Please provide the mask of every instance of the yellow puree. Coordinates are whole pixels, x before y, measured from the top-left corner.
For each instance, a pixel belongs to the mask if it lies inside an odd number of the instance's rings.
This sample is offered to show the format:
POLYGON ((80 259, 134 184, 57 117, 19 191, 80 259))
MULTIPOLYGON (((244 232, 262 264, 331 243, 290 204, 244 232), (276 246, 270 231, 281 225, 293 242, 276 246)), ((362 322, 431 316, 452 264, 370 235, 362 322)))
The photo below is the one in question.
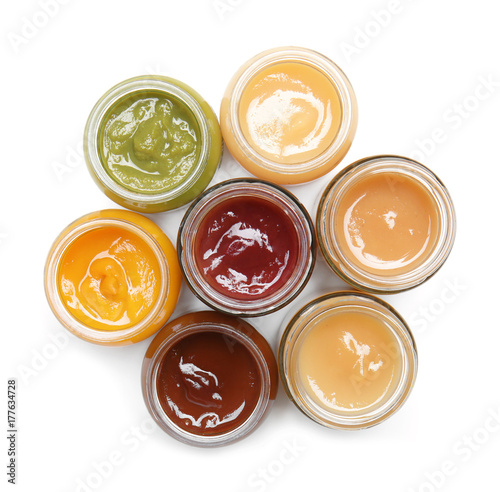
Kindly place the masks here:
POLYGON ((123 329, 135 324, 146 316, 159 294, 160 284, 160 266, 151 248, 138 236, 124 229, 117 227, 104 227, 88 232, 76 240, 69 246, 60 267, 60 296, 74 317, 93 328, 106 330, 123 329))
POLYGON ((349 412, 362 411, 376 404, 382 403, 390 397, 397 385, 401 374, 401 354, 397 340, 391 330, 382 322, 369 314, 357 312, 345 312, 330 315, 318 322, 307 335, 300 348, 298 356, 298 370, 302 384, 310 398, 325 409, 349 412))

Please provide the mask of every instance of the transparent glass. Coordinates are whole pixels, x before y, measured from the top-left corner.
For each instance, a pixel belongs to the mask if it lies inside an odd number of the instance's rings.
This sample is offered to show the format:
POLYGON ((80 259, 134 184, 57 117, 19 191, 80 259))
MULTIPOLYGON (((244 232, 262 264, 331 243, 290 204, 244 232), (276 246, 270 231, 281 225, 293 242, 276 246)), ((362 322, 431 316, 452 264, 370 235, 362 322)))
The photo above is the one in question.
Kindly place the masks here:
POLYGON ((338 276, 356 288, 370 292, 387 294, 400 292, 417 286, 433 275, 443 264, 450 254, 454 242, 456 227, 456 220, 454 206, 448 191, 439 178, 424 165, 405 157, 390 155, 381 155, 362 159, 350 165, 333 178, 325 190, 320 200, 317 213, 316 226, 319 247, 326 261, 338 276), (437 238, 432 249, 424 260, 416 263, 412 269, 391 276, 382 271, 378 273, 362 269, 359 265, 352 262, 342 247, 335 233, 335 220, 341 199, 352 186, 368 176, 373 176, 380 173, 389 173, 408 177, 423 188, 434 204, 437 215, 437 238))
POLYGON ((221 105, 221 128, 226 146, 240 164, 257 177, 281 184, 294 184, 307 182, 322 176, 334 168, 343 158, 350 148, 357 126, 357 103, 352 86, 344 72, 332 61, 320 53, 309 49, 297 47, 282 47, 263 52, 246 62, 233 77, 226 90, 221 105), (239 120, 239 104, 243 92, 253 77, 259 72, 275 64, 285 62, 295 62, 304 64, 317 70, 327 78, 337 92, 341 106, 341 122, 339 130, 326 149, 312 158, 292 165, 276 162, 258 153, 245 138, 239 120))
POLYGON ((182 82, 171 78, 160 76, 140 76, 123 81, 112 88, 101 97, 92 110, 87 121, 84 136, 84 152, 87 165, 91 175, 99 187, 110 199, 123 206, 132 210, 148 213, 161 212, 177 208, 190 202, 208 186, 219 164, 222 153, 222 139, 217 118, 210 107, 197 92, 182 82), (99 139, 103 124, 110 109, 121 100, 135 94, 152 91, 165 94, 165 96, 179 100, 190 110, 199 128, 201 143, 200 155, 190 174, 175 187, 158 193, 142 193, 127 189, 112 178, 103 165, 100 157, 99 146, 99 139))
POLYGON ((135 213, 121 210, 105 210, 85 215, 68 226, 57 238, 51 248, 46 262, 44 276, 45 293, 49 304, 54 314, 64 327, 81 339, 98 344, 107 345, 124 345, 138 342, 147 338, 160 329, 172 314, 178 299, 181 283, 181 276, 174 247, 158 226, 148 219, 135 213), (60 295, 60 266, 69 247, 77 240, 89 232, 98 229, 108 227, 117 227, 133 233, 147 244, 157 259, 160 270, 160 288, 157 298, 146 315, 134 325, 121 329, 99 329, 88 325, 77 319, 67 308, 60 295))
POLYGON ((401 316, 389 304, 368 294, 347 291, 333 293, 319 297, 306 305, 295 314, 288 324, 282 336, 279 348, 278 361, 281 381, 288 396, 301 412, 316 422, 329 428, 352 430, 366 428, 382 422, 395 413, 407 399, 415 382, 417 370, 417 353, 415 343, 409 327, 401 316), (298 369, 297 360, 301 345, 309 332, 316 324, 330 315, 345 312, 356 312, 368 314, 377 318, 392 332, 399 345, 393 356, 399 357, 402 370, 399 380, 392 393, 380 403, 370 407, 365 411, 349 413, 325 408, 319 405, 311 397, 302 384, 298 369))
POLYGON ((265 315, 280 309, 296 297, 306 285, 310 277, 315 263, 316 247, 314 227, 307 211, 291 193, 278 185, 251 178, 228 180, 210 188, 193 203, 186 213, 179 228, 177 248, 181 270, 188 285, 197 297, 212 308, 228 314, 248 317, 265 315), (224 201, 236 197, 254 197, 263 198, 283 210, 293 223, 298 239, 297 263, 292 274, 284 285, 264 298, 252 299, 237 299, 216 290, 205 280, 196 262, 196 236, 199 226, 207 214, 215 207, 224 201))
POLYGON ((269 411, 276 397, 278 385, 278 372, 275 359, 272 350, 267 342, 250 324, 243 320, 212 311, 200 311, 184 315, 168 323, 157 335, 151 343, 145 355, 142 368, 142 389, 145 402, 150 414, 157 423, 166 433, 182 442, 202 447, 212 447, 225 445, 240 440, 257 428, 269 411), (163 359, 169 350, 183 338, 193 334, 202 332, 215 332, 228 336, 228 344, 232 344, 234 340, 240 342, 254 358, 260 375, 261 389, 258 401, 250 416, 238 426, 224 433, 212 435, 200 435, 188 432, 175 424, 163 410, 158 396, 157 387, 158 373, 163 359))

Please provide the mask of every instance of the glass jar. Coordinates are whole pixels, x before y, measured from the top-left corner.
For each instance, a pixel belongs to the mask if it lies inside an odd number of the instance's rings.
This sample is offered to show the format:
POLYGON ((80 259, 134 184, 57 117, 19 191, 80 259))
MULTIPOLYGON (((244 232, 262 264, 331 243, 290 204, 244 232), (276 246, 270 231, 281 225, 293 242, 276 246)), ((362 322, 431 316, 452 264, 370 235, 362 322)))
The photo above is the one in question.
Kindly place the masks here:
POLYGON ((248 323, 238 318, 210 311, 188 313, 170 322, 155 336, 146 353, 142 368, 142 387, 145 403, 152 417, 166 433, 182 442, 203 447, 221 446, 242 439, 256 428, 267 414, 276 397, 278 382, 278 373, 273 352, 266 340, 248 323))
POLYGON ((307 182, 322 176, 334 168, 345 156, 351 145, 357 127, 357 103, 351 84, 340 68, 328 58, 317 52, 300 47, 282 47, 263 52, 246 62, 232 78, 223 96, 220 113, 222 134, 227 147, 236 160, 251 173, 260 178, 281 184, 293 184, 307 182))
POLYGON ((141 76, 126 80, 116 85, 103 95, 91 111, 86 125, 84 137, 84 153, 89 171, 96 183, 107 196, 117 203, 132 210, 148 213, 160 212, 177 208, 190 202, 208 186, 220 162, 222 151, 222 139, 217 118, 213 111, 200 95, 187 85, 177 80, 161 76, 141 76))
POLYGON ((72 223, 62 231, 51 247, 45 266, 45 291, 50 307, 61 324, 74 334, 86 341, 104 345, 124 345, 141 341, 155 333, 168 319, 176 306, 181 284, 181 275, 174 246, 160 228, 150 220, 137 213, 121 210, 103 210, 85 215, 72 223))
POLYGON ((318 206, 316 227, 319 245, 324 258, 339 277, 355 287, 369 292, 390 294, 413 288, 432 276, 443 264, 449 255, 454 241, 456 224, 453 203, 445 186, 434 173, 420 163, 405 157, 389 155, 383 155, 360 159, 336 175, 326 188, 318 206))
POLYGON ((331 428, 352 430, 366 428, 384 421, 398 410, 408 397, 414 384, 417 371, 417 354, 414 339, 405 321, 389 304, 368 294, 347 291, 333 293, 319 297, 306 305, 296 313, 288 324, 282 336, 279 348, 278 363, 281 379, 287 395, 300 411, 317 423, 331 428))
POLYGON ((180 265, 187 284, 199 299, 214 309, 230 314, 242 316, 258 316, 268 314, 282 308, 298 295, 310 278, 314 264, 316 251, 314 229, 307 211, 293 195, 279 186, 252 178, 227 180, 209 189, 192 204, 184 216, 179 230, 177 246, 180 265))

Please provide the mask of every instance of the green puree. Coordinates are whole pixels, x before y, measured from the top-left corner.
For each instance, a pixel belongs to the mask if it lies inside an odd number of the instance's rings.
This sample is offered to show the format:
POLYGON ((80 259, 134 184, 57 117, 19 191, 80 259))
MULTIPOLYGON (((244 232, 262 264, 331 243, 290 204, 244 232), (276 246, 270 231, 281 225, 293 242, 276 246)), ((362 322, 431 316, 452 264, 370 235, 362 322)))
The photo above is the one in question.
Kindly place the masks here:
POLYGON ((104 167, 110 176, 123 186, 132 191, 144 193, 160 193, 174 188, 186 179, 197 162, 200 154, 200 139, 199 130, 193 114, 184 104, 173 97, 169 98, 164 94, 151 91, 132 94, 120 100, 110 110, 104 119, 100 130, 99 143, 100 156, 104 167))

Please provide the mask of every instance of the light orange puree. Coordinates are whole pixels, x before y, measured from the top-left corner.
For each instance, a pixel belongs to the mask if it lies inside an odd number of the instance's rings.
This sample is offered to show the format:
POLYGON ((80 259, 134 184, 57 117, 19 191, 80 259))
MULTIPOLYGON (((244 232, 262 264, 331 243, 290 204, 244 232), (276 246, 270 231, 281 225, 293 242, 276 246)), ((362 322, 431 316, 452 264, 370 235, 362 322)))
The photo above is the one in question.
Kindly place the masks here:
POLYGON ((77 239, 68 247, 60 267, 60 296, 73 316, 90 327, 105 330, 123 329, 135 324, 145 317, 158 297, 160 288, 160 267, 154 253, 144 240, 135 234, 120 227, 110 226, 92 230, 77 239))
POLYGON ((401 353, 396 339, 390 328, 377 318, 369 314, 356 312, 343 312, 330 315, 320 320, 306 336, 300 348, 298 359, 298 371, 304 388, 312 400, 327 410, 352 412, 365 410, 371 406, 382 403, 388 399, 396 387, 401 374, 401 353))
POLYGON ((404 273, 413 269, 424 261, 432 250, 438 238, 439 222, 435 202, 429 193, 423 186, 410 177, 393 173, 381 173, 363 178, 351 187, 340 200, 335 223, 335 233, 341 248, 347 258, 363 270, 382 275, 390 275, 404 273))
POLYGON ((285 62, 275 64, 257 73, 244 88, 239 105, 239 119, 243 134, 250 145, 257 153, 274 162, 289 164, 301 163, 320 155, 332 142, 340 128, 342 114, 339 96, 334 86, 322 72, 305 63, 295 62, 285 62))

